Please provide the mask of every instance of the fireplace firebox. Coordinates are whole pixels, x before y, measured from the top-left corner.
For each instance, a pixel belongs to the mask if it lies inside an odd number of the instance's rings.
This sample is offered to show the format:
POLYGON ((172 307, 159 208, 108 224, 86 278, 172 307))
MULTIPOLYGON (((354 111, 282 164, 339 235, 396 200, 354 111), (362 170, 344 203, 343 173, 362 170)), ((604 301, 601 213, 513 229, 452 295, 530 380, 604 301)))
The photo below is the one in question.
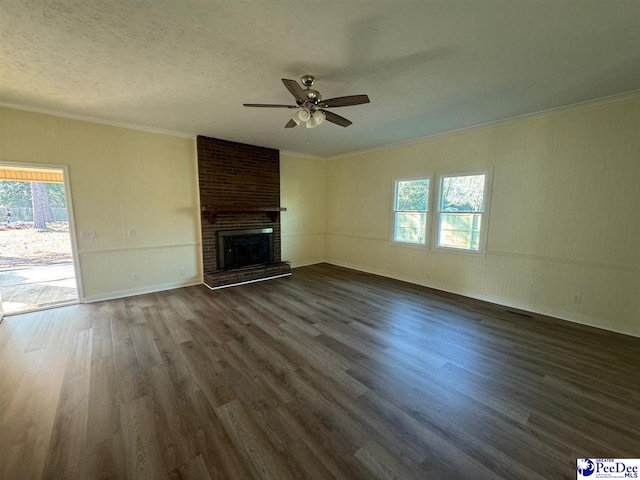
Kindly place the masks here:
POLYGON ((269 263, 274 261, 273 235, 273 228, 258 228, 254 229, 234 230, 218 231, 219 269, 226 270, 261 264, 269 263))

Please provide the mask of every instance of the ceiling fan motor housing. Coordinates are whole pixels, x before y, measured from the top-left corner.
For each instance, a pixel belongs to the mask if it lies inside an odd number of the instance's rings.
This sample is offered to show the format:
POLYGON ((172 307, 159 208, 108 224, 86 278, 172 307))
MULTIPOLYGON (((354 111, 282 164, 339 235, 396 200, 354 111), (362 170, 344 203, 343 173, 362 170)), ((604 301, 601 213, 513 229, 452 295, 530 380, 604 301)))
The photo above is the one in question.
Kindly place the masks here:
POLYGON ((307 97, 307 101, 313 105, 317 104, 321 100, 321 96, 318 91, 311 88, 315 81, 315 77, 311 75, 305 75, 301 77, 301 82, 306 88, 303 90, 306 97, 307 97))
POLYGON ((317 104, 321 99, 321 96, 319 92, 315 90, 311 89, 305 89, 304 92, 309 102, 313 104, 317 104))

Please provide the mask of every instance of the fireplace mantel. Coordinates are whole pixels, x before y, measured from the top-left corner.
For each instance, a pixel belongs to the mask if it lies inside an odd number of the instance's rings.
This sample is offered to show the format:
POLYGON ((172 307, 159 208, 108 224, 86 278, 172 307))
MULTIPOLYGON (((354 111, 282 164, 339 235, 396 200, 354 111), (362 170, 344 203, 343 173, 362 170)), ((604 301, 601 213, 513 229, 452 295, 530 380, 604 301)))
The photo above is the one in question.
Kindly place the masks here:
POLYGON ((278 219, 279 213, 288 210, 283 207, 247 206, 237 206, 209 205, 207 206, 202 206, 201 211, 209 214, 209 219, 211 223, 215 223, 217 215, 221 213, 258 213, 263 212, 268 215, 272 222, 276 222, 278 219))

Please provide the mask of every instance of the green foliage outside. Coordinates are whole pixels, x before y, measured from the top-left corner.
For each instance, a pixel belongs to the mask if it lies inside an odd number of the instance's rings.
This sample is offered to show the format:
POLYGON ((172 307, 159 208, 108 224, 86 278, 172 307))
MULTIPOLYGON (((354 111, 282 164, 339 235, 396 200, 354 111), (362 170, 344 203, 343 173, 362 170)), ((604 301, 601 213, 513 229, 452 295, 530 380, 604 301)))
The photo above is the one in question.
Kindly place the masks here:
POLYGON ((449 212, 477 212, 482 211, 484 195, 485 175, 466 175, 468 176, 450 177, 446 177, 442 179, 442 183, 441 210, 449 212))
MULTIPOLYGON (((0 183, 0 206, 7 208, 28 208, 32 207, 32 200, 31 195, 30 182, 20 181, 12 181, 2 180, 0 183)), ((56 183, 47 183, 46 186, 50 201, 51 207, 66 207, 66 201, 64 185, 56 183)))
MULTIPOLYGON (((456 177, 446 177, 442 179, 441 211, 454 212, 477 212, 482 211, 483 207, 485 179, 485 175, 468 175, 456 177)), ((429 179, 398 181, 397 201, 396 210, 401 211, 427 211, 427 207, 429 195, 429 179)))
POLYGON ((66 208, 66 198, 64 185, 59 183, 47 183, 46 185, 50 201, 51 207, 62 208, 66 208))
POLYGON ((29 182, 4 181, 0 181, 0 205, 7 208, 31 207, 31 192, 29 182))
POLYGON ((421 180, 417 180, 399 181, 397 186, 398 190, 397 195, 397 205, 396 210, 405 211, 426 211, 429 191, 429 179, 423 179, 421 180))

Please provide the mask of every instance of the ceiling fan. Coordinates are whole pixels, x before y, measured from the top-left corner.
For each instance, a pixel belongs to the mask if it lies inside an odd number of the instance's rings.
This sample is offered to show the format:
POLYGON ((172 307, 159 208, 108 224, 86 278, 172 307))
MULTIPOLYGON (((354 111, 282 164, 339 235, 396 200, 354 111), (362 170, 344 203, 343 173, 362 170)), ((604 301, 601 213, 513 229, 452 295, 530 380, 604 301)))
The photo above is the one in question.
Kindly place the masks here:
POLYGON ((266 104, 242 104, 246 107, 275 108, 282 108, 297 109, 297 111, 285 126, 285 128, 292 128, 304 122, 307 128, 313 128, 321 124, 326 120, 330 122, 347 128, 352 122, 343 117, 326 110, 326 108, 344 107, 369 103, 370 101, 367 95, 355 95, 339 97, 323 100, 319 92, 311 88, 315 82, 315 78, 311 75, 305 75, 301 77, 301 82, 306 88, 303 89, 295 80, 286 79, 282 79, 282 81, 291 94, 295 97, 296 105, 266 104))

